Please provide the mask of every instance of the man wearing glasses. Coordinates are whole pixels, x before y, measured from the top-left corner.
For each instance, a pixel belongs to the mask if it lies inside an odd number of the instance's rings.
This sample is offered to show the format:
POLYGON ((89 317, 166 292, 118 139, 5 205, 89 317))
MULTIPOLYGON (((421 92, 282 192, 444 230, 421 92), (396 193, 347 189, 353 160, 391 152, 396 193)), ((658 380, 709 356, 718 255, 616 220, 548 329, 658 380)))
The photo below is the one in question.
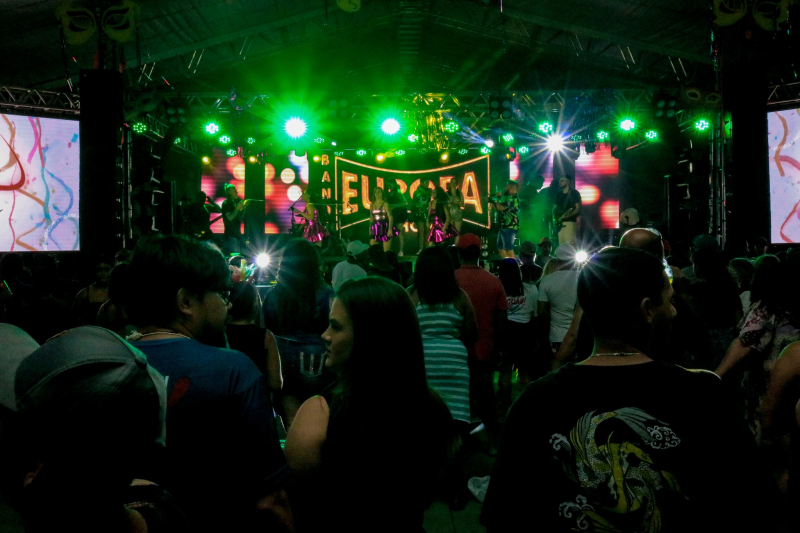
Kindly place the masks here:
POLYGON ((242 531, 279 524, 291 528, 291 514, 283 487, 286 469, 275 426, 272 406, 265 378, 250 359, 240 352, 222 348, 229 301, 230 273, 223 255, 210 245, 179 236, 154 236, 142 239, 134 251, 129 270, 131 297, 127 307, 130 318, 138 330, 128 339, 147 356, 149 363, 166 378, 168 390, 167 417, 168 439, 164 485, 178 500, 194 529, 201 531, 242 531))

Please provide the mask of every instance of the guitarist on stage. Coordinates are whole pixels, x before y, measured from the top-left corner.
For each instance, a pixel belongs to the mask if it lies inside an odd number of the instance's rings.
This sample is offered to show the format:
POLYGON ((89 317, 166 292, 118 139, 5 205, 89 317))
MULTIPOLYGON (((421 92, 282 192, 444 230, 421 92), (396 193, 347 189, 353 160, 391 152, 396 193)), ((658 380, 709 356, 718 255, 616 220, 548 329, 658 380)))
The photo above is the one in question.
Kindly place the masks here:
POLYGON ((576 245, 577 219, 581 212, 581 197, 579 192, 571 187, 570 179, 566 176, 560 176, 558 183, 560 188, 560 192, 555 193, 552 211, 553 217, 553 234, 557 234, 559 245, 566 243, 576 245))
POLYGON ((240 246, 242 240, 241 225, 245 208, 248 204, 248 201, 243 199, 238 196, 238 192, 235 186, 231 184, 225 184, 225 190, 227 198, 223 203, 221 211, 223 216, 224 230, 224 237, 227 244, 229 239, 234 239, 240 246))

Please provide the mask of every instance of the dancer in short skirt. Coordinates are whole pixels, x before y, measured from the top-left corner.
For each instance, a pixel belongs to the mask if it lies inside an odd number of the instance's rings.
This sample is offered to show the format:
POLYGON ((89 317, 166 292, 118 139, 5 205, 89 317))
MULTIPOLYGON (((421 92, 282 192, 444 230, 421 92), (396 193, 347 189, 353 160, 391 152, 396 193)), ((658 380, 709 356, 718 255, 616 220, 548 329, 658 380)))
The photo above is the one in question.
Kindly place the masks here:
POLYGON ((390 239, 397 236, 399 233, 393 225, 393 217, 389 205, 384 198, 384 192, 382 188, 376 187, 373 191, 373 195, 370 216, 370 244, 381 242, 385 251, 390 250, 390 239))
POLYGON ((315 206, 311 201, 311 196, 309 192, 305 191, 302 196, 307 205, 301 215, 306 219, 306 223, 303 229, 303 236, 305 239, 319 247, 322 247, 323 240, 329 237, 330 234, 319 219, 319 213, 315 206))

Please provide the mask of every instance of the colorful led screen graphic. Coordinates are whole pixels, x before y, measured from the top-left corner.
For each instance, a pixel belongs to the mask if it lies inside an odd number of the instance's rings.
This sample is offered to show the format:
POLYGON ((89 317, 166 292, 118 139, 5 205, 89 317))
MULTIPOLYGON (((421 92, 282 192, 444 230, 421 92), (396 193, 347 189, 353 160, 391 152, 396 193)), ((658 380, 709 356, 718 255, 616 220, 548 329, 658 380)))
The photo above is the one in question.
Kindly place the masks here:
MULTIPOLYGON (((288 156, 276 156, 268 160, 264 166, 265 194, 265 234, 290 233, 292 221, 289 207, 300 198, 309 181, 307 156, 297 157, 293 152, 288 156)), ((215 148, 209 164, 204 165, 201 180, 201 190, 221 206, 225 199, 224 184, 230 183, 236 186, 239 196, 245 199, 245 160, 239 156, 228 157, 223 150, 215 148)), ((225 233, 220 214, 211 214, 211 230, 215 233, 225 233)), ((305 204, 301 199, 296 205, 296 209, 303 209, 305 204)))
POLYGON ((800 109, 788 110, 768 113, 768 135, 771 225, 771 242, 776 243, 800 243, 800 141, 800 109))
POLYGON ((79 249, 79 121, 0 114, 0 251, 66 251, 79 249))

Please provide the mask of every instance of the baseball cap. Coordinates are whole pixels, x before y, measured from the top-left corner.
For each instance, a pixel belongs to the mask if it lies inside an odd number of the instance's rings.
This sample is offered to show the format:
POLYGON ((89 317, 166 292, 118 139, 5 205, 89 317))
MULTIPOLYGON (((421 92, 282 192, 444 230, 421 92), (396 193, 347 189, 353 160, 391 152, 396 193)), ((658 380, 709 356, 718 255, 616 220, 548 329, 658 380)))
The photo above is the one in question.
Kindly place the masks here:
MULTIPOLYGON (((51 430, 46 425, 53 425, 54 432, 64 428, 91 427, 93 433, 101 433, 111 421, 126 416, 113 410, 123 402, 136 411, 133 415, 146 421, 153 430, 153 443, 165 446, 166 428, 166 384, 164 378, 149 365, 144 354, 111 331, 98 327, 86 326, 69 330, 53 338, 34 351, 19 364, 15 378, 16 407, 21 416, 37 421, 45 435, 51 430), (149 401, 155 391, 159 404, 158 421, 145 413, 155 405, 149 401)), ((142 431, 134 426, 130 431, 142 431)), ((73 435, 79 438, 86 435, 73 435)))
POLYGON ((457 247, 461 249, 465 249, 471 246, 477 246, 479 249, 482 245, 482 240, 475 234, 471 233, 467 233, 460 236, 457 245, 457 247))
POLYGON ((551 239, 547 237, 544 237, 540 239, 539 243, 540 247, 542 244, 548 244, 552 245, 551 239))
POLYGON ((574 261, 576 252, 574 246, 569 243, 565 243, 560 245, 557 249, 555 254, 557 258, 562 261, 574 261))
POLYGON ((14 388, 14 381, 17 368, 24 359, 39 347, 38 343, 24 331, 16 326, 0 322, 0 344, 3 348, 0 358, 0 405, 4 406, 13 411, 16 410, 16 399, 14 388))
POLYGON ((369 245, 363 243, 359 240, 354 240, 349 243, 347 247, 347 254, 354 257, 360 254, 369 249, 369 245))
POLYGON ((529 241, 524 241, 526 242, 523 242, 520 248, 520 253, 526 255, 535 255, 535 251, 536 249, 534 243, 533 243, 529 241))

